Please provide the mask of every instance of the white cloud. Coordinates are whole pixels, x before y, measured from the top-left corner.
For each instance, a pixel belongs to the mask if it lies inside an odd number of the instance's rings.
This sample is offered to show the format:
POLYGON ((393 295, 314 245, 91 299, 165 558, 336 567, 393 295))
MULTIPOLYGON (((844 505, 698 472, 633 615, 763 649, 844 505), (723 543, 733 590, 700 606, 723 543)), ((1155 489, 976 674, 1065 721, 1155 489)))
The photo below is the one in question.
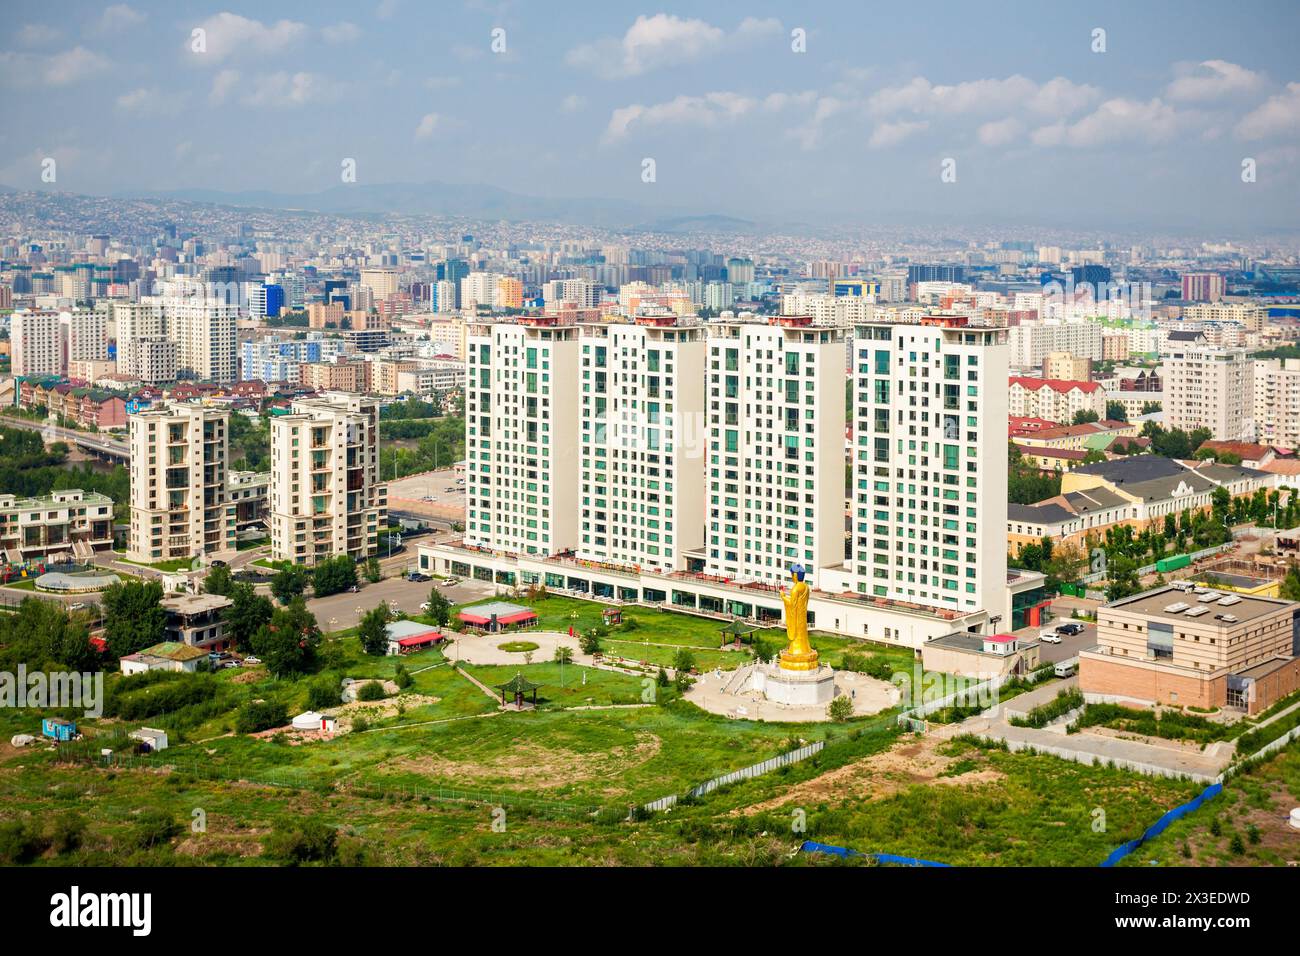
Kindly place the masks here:
POLYGON ((1169 99, 1179 101, 1197 101, 1217 99, 1227 96, 1255 91, 1263 85, 1263 78, 1258 74, 1242 66, 1222 60, 1215 59, 1196 64, 1178 64, 1177 69, 1181 74, 1166 87, 1166 95, 1169 99))
POLYGON ((146 18, 143 14, 126 4, 115 4, 107 7, 103 12, 98 23, 99 29, 103 32, 112 33, 135 25, 144 22, 146 18))
POLYGON ((53 42, 61 36, 60 31, 44 24, 34 23, 25 25, 17 31, 17 39, 20 45, 31 47, 42 46, 53 42))
POLYGON ((565 57, 571 66, 592 71, 607 78, 638 76, 664 67, 693 61, 731 49, 739 48, 782 33, 782 27, 776 19, 746 18, 730 33, 703 20, 659 13, 652 16, 640 15, 621 38, 607 37, 573 48, 565 57))
POLYGON ((1062 121, 1038 128, 1031 135, 1031 142, 1039 146, 1067 146, 1079 148, 1091 148, 1115 142, 1136 142, 1157 143, 1166 141, 1187 130, 1198 118, 1198 114, 1180 111, 1158 98, 1143 101, 1120 97, 1107 100, 1091 113, 1072 123, 1062 121))
POLYGON ((1287 84, 1285 91, 1272 96, 1240 120, 1236 127, 1236 134, 1241 138, 1250 140, 1267 138, 1280 135, 1292 135, 1300 133, 1300 81, 1287 84))
POLYGON ((930 126, 929 121, 925 120, 909 121, 885 122, 876 125, 868 141, 868 145, 875 149, 891 147, 901 143, 915 134, 922 132, 930 126))
POLYGON ((116 97, 116 106, 120 111, 144 115, 174 115, 184 109, 185 97, 184 93, 170 93, 154 88, 138 88, 116 97))
POLYGON ((320 75, 307 72, 280 72, 262 75, 254 79, 252 87, 241 100, 245 105, 255 108, 296 108, 310 103, 333 99, 339 93, 339 87, 320 75))
POLYGON ((1048 115, 1070 114, 1084 108, 1100 97, 1098 88, 1057 77, 1041 85, 1019 74, 1003 79, 981 79, 950 85, 935 85, 923 77, 916 77, 905 85, 881 89, 869 97, 867 105, 870 113, 882 117, 906 112, 925 115, 948 114, 1001 114, 1026 111, 1048 115))
POLYGON ((106 70, 111 66, 110 60, 103 56, 80 46, 65 51, 47 55, 0 51, 0 84, 7 86, 38 86, 57 87, 70 86, 106 70))
POLYGON ((431 112, 423 116, 418 124, 413 137, 418 141, 430 139, 440 124, 440 118, 438 114, 431 112))
POLYGON ((576 112, 584 108, 587 102, 586 97, 576 94, 570 94, 564 98, 561 104, 562 111, 571 113, 576 112))
MULTIPOLYGON (((272 24, 267 24, 224 11, 198 24, 206 33, 206 53, 194 54, 193 59, 201 63, 215 64, 234 56, 263 56, 281 52, 304 37, 308 28, 302 23, 283 19, 272 24)), ((188 31, 185 36, 185 50, 190 51, 191 37, 188 31)))
POLYGON ((224 69, 217 73, 213 80, 212 86, 209 95, 209 102, 214 105, 222 104, 236 87, 240 78, 240 73, 232 69, 224 69))
POLYGON ((649 106, 635 104, 613 110, 604 138, 608 143, 623 138, 633 126, 661 126, 688 125, 704 127, 714 127, 752 112, 760 105, 758 100, 730 92, 713 92, 700 96, 681 95, 670 101, 649 106))
POLYGON ((981 125, 977 132, 978 139, 984 146, 995 147, 1009 144, 1023 137, 1025 130, 1023 123, 1015 117, 1009 117, 1002 120, 988 122, 981 125))
POLYGON ((343 21, 339 23, 324 27, 321 32, 324 40, 331 44, 340 44, 352 42, 359 38, 361 34, 361 29, 349 21, 343 21))

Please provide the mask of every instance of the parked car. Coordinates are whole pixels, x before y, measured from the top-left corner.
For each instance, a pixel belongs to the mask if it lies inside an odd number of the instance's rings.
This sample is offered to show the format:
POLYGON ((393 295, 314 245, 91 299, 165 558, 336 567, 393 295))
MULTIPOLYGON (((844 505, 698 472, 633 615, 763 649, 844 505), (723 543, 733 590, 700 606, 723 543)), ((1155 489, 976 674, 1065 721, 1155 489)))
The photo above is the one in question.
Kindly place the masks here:
POLYGON ((244 664, 252 664, 254 665, 262 663, 261 659, 257 657, 251 655, 244 658, 244 664))
POLYGON ((461 583, 459 578, 455 577, 449 577, 440 582, 444 586, 452 586, 457 585, 461 583))
POLYGON ((359 588, 356 584, 348 588, 348 593, 359 593, 359 588))
POLYGON ((227 567, 227 561, 219 559, 215 559, 210 562, 211 566, 216 567, 227 567))
POLYGON ((80 602, 76 602, 68 606, 68 612, 83 610, 87 608, 87 604, 80 602))
POLYGON ((1062 643, 1062 639, 1060 635, 1053 631, 1045 631, 1040 634, 1040 640, 1047 643, 1056 644, 1062 643))
POLYGON ((423 583, 432 580, 429 576, 418 572, 414 572, 408 575, 408 580, 410 581, 423 583))
POLYGON ((453 486, 452 487, 448 487, 444 489, 444 493, 456 493, 459 489, 453 486))
POLYGON ((428 612, 431 606, 430 602, 426 601, 420 604, 419 608, 421 612, 428 612))
POLYGON ((1056 633, 1072 636, 1083 632, 1084 628, 1082 624, 1075 622, 1068 622, 1064 624, 1058 625, 1055 629, 1056 633))

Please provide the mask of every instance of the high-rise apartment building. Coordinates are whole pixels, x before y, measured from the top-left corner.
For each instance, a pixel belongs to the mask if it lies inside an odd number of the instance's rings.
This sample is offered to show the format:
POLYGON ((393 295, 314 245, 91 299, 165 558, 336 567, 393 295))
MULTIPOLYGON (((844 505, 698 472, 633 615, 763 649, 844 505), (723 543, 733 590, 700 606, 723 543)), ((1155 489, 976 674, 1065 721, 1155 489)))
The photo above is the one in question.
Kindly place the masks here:
POLYGON ((579 395, 578 326, 562 324, 552 316, 489 324, 475 323, 469 328, 466 397, 467 513, 465 543, 518 554, 549 555, 574 548, 578 544, 579 458, 579 395))
POLYGON ((1218 302, 1224 294, 1224 279, 1222 275, 1215 273, 1190 273, 1182 276, 1181 281, 1182 298, 1186 301, 1193 302, 1218 302))
POLYGON ((64 367, 75 361, 101 361, 107 358, 107 335, 108 317, 106 311, 95 309, 76 309, 60 314, 60 331, 64 367))
POLYGON ((638 318, 635 322, 580 325, 581 365, 580 432, 581 482, 579 558, 664 571, 685 570, 685 553, 698 550, 704 543, 703 524, 706 444, 705 420, 706 332, 698 320, 670 316, 638 318))
POLYGON ((379 400, 343 393, 326 393, 317 398, 295 401, 289 414, 271 420, 271 462, 270 523, 273 559, 311 566, 324 559, 345 553, 360 561, 378 553, 379 534, 387 515, 386 487, 379 480, 378 432, 379 400))
POLYGON ((844 565, 844 329, 814 326, 810 316, 779 316, 766 323, 757 320, 710 322, 709 335, 707 414, 709 444, 705 560, 705 571, 730 579, 778 584, 788 580, 791 565, 802 564, 813 587, 817 587, 822 567, 844 565))
POLYGON ((1005 604, 1006 578, 1005 550, 1007 463, 1004 453, 1007 416, 1007 329, 970 326, 956 317, 922 319, 919 324, 879 323, 859 327, 855 335, 852 565, 861 594, 959 611, 1000 608, 1005 604))
POLYGON ((236 552, 235 508, 226 501, 226 479, 228 436, 228 411, 201 406, 163 403, 130 415, 130 522, 127 556, 130 560, 148 563, 201 556, 223 557, 236 552))
POLYGON ((65 370, 59 312, 47 310, 22 310, 12 314, 10 329, 11 369, 14 376, 60 375, 65 370))
POLYGON ((238 306, 214 297, 163 297, 161 303, 170 336, 177 342, 179 370, 201 381, 228 383, 237 381, 237 330, 238 306))
POLYGON ((1252 374, 1253 416, 1255 428, 1255 440, 1261 443, 1288 448, 1300 448, 1300 360, 1292 359, 1254 360, 1252 374))
POLYGON ((1249 350, 1239 348, 1219 348, 1170 340, 1162 357, 1163 368, 1161 374, 1165 395, 1163 408, 1165 427, 1189 431, 1202 427, 1209 428, 1213 439, 1253 441, 1255 437, 1254 412, 1253 368, 1249 350))

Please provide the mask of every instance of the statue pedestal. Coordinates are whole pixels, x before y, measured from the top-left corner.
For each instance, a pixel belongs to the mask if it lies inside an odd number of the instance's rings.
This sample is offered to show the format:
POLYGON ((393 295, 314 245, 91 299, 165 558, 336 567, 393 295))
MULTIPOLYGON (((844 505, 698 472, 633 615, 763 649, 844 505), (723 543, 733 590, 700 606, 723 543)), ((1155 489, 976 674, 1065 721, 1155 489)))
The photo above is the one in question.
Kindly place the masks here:
POLYGON ((827 705, 835 696, 834 670, 828 666, 822 665, 812 670, 787 670, 774 663, 768 665, 755 667, 750 679, 750 688, 761 693, 771 702, 796 707, 827 705))

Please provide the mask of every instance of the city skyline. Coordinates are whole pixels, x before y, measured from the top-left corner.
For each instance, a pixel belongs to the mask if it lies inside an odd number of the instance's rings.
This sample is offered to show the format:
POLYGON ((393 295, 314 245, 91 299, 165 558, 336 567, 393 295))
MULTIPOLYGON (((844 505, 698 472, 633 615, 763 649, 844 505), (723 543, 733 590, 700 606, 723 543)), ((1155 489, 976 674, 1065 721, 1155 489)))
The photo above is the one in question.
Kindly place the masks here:
MULTIPOLYGON (((26 131, 0 151, 0 183, 17 190, 50 189, 89 195, 175 195, 280 206, 351 203, 354 211, 387 213, 412 203, 413 190, 378 190, 396 184, 448 184, 425 190, 431 212, 480 186, 553 204, 574 200, 624 226, 673 215, 726 216, 763 224, 1007 223, 1241 231, 1287 228, 1300 207, 1300 89, 1285 48, 1298 14, 1284 4, 1259 4, 1253 22, 1207 5, 1095 5, 1080 13, 1009 5, 1003 12, 947 6, 881 11, 839 5, 813 11, 768 2, 723 9, 688 3, 669 8, 585 6, 560 22, 536 5, 470 2, 438 8, 388 0, 372 6, 265 7, 77 4, 54 20, 36 4, 17 4, 10 15, 15 27, 0 56, 9 126, 26 131), (925 54, 939 31, 969 39, 936 63, 925 54), (355 181, 343 182, 346 159, 355 161, 355 181), (74 107, 101 120, 77 121, 74 107)), ((509 198, 495 208, 501 218, 530 218, 509 198)))

